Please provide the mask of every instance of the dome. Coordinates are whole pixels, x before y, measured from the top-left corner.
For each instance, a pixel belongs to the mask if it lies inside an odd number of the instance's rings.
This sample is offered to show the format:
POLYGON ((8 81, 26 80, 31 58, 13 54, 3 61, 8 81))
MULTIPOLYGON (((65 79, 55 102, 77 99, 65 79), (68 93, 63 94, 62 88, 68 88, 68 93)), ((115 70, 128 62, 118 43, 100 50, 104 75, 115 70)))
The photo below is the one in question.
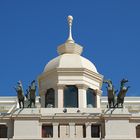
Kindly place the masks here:
POLYGON ((50 71, 57 68, 84 68, 96 73, 98 73, 96 68, 93 63, 89 61, 89 60, 81 56, 82 50, 83 52, 83 47, 80 45, 76 43, 75 42, 72 37, 72 22, 73 18, 72 16, 68 16, 69 32, 69 36, 65 43, 59 46, 58 45, 57 51, 59 55, 59 56, 53 59, 45 66, 44 71, 45 72, 50 71))
POLYGON ((61 55, 53 59, 47 64, 46 65, 44 69, 44 72, 50 71, 57 68, 85 68, 93 72, 98 73, 96 68, 94 64, 87 59, 77 54, 66 54, 68 53, 61 55))

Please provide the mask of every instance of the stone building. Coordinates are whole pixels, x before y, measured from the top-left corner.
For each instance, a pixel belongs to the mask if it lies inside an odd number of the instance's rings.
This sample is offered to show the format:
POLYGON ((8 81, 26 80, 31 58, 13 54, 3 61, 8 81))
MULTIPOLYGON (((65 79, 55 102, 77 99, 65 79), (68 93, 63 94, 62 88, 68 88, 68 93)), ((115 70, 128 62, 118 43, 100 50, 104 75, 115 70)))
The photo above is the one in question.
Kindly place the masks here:
POLYGON ((0 97, 0 139, 11 140, 80 140, 82 139, 87 140, 93 139, 94 140, 133 140, 140 139, 140 97, 128 97, 125 99, 124 108, 110 109, 106 108, 107 104, 107 97, 101 97, 102 91, 103 76, 98 72, 94 64, 87 59, 81 56, 82 51, 83 47, 78 44, 76 44, 72 37, 71 29, 73 17, 71 16, 68 17, 69 29, 69 36, 66 42, 58 47, 57 49, 59 56, 55 58, 48 62, 43 71, 38 77, 39 97, 36 98, 36 108, 18 108, 17 97, 0 97))

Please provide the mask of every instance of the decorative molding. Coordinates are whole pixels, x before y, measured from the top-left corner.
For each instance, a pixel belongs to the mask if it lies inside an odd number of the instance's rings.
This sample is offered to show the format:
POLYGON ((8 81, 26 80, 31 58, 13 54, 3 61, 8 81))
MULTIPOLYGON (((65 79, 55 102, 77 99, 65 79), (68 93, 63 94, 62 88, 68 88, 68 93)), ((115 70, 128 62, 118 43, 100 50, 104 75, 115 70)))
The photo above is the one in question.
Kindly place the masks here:
POLYGON ((57 84, 57 88, 60 89, 64 89, 65 85, 63 84, 57 84))
POLYGON ((101 96, 102 94, 102 90, 96 89, 95 91, 97 95, 101 96))
POLYGON ((86 90, 90 87, 88 85, 84 84, 76 84, 76 87, 79 89, 84 89, 86 90))

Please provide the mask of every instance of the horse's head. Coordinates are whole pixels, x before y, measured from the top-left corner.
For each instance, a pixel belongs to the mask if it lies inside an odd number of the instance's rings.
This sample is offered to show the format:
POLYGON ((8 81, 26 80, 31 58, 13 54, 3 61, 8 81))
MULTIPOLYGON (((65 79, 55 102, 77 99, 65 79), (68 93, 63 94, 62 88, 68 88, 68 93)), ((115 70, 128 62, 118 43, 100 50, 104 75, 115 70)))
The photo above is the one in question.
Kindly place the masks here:
POLYGON ((128 82, 128 79, 124 79, 124 77, 121 81, 121 85, 123 85, 128 82))
POLYGON ((124 77, 121 81, 121 83, 125 83, 128 82, 128 79, 124 79, 124 77))
POLYGON ((112 87, 113 85, 112 86, 112 82, 109 78, 109 80, 105 80, 102 82, 108 84, 108 87, 112 87))
POLYGON ((34 79, 31 83, 31 85, 35 83, 35 81, 34 79))

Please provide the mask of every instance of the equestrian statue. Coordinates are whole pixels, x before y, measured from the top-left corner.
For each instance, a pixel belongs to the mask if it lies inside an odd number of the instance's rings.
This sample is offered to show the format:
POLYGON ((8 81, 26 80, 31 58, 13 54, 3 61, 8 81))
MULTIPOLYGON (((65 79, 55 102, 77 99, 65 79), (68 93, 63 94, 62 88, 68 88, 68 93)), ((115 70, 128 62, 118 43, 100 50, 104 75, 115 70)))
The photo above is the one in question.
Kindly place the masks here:
POLYGON ((114 87, 111 80, 104 80, 103 83, 105 83, 109 86, 105 87, 107 88, 108 100, 108 105, 106 105, 110 108, 114 108, 116 101, 116 92, 118 91, 115 91, 114 87))
POLYGON ((127 86, 126 88, 125 84, 129 81, 128 80, 123 78, 120 82, 120 90, 117 96, 117 102, 115 106, 117 106, 118 109, 119 105, 122 105, 119 107, 123 108, 124 98, 126 95, 126 93, 130 87, 131 86, 127 86))
POLYGON ((105 80, 102 82, 108 84, 107 90, 108 96, 108 102, 109 108, 114 108, 118 107, 116 108, 120 107, 123 108, 124 98, 126 95, 126 93, 130 87, 131 86, 127 86, 126 88, 125 84, 129 81, 128 80, 123 78, 120 82, 120 90, 117 96, 116 95, 116 94, 118 90, 115 91, 114 87, 111 80, 105 80))
POLYGON ((28 98, 30 102, 29 106, 31 109, 32 105, 32 102, 35 108, 36 95, 36 87, 37 87, 35 83, 35 81, 34 79, 31 83, 30 87, 29 85, 28 93, 28 95, 29 93, 28 98))
POLYGON ((16 90, 19 104, 20 109, 22 106, 24 109, 24 95, 22 83, 21 81, 18 81, 17 84, 18 85, 13 88, 16 90))

